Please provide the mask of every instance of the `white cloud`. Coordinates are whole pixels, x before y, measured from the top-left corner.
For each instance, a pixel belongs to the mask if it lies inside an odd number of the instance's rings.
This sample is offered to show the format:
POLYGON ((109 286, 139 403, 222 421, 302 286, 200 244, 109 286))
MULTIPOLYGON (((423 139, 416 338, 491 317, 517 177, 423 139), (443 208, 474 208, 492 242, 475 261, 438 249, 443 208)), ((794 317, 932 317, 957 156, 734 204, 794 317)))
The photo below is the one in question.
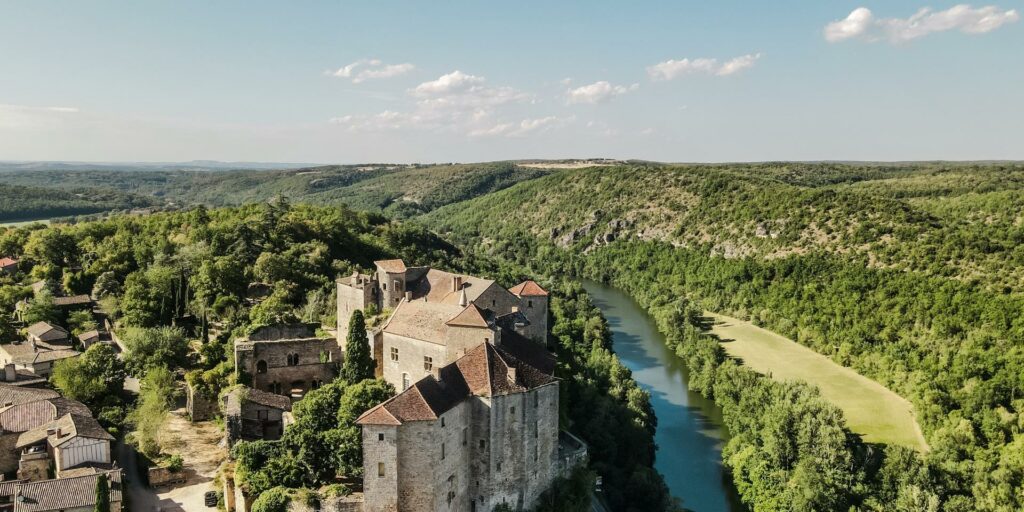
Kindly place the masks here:
POLYGON ((761 58, 761 53, 744 55, 722 62, 715 58, 684 58, 680 60, 669 60, 647 67, 648 76, 653 80, 660 81, 671 80, 680 76, 690 74, 702 74, 720 76, 728 76, 753 66, 757 60, 761 58))
POLYGON ((522 137, 536 133, 541 133, 558 126, 570 123, 574 118, 562 118, 555 116, 547 116, 542 118, 526 119, 516 123, 501 123, 488 127, 483 127, 470 131, 468 135, 476 137, 487 136, 522 137))
POLYGON ((929 8, 922 8, 908 18, 876 18, 870 10, 864 7, 856 8, 847 18, 829 23, 824 30, 824 36, 826 40, 833 43, 855 38, 871 42, 884 40, 894 44, 910 41, 934 33, 955 30, 969 34, 981 34, 993 31, 1008 23, 1019 21, 1019 14, 1015 9, 1004 10, 995 6, 987 6, 975 8, 966 4, 960 4, 942 11, 934 11, 929 8))
POLYGON ((374 79, 389 78, 401 75, 409 72, 416 68, 412 63, 388 64, 384 64, 380 59, 361 59, 329 73, 331 76, 342 78, 348 78, 354 83, 360 83, 367 80, 374 79))
POLYGON ((431 81, 425 82, 407 91, 412 107, 407 111, 386 111, 371 115, 349 115, 333 118, 329 122, 347 127, 351 131, 416 130, 453 132, 473 136, 499 136, 519 137, 543 131, 559 124, 560 119, 553 116, 526 119, 514 122, 506 119, 511 116, 508 111, 514 105, 534 103, 532 95, 511 87, 487 85, 484 77, 469 74, 456 70, 431 81))
POLYGON ((604 102, 615 96, 619 96, 638 89, 640 84, 635 83, 629 86, 614 85, 606 81, 599 81, 594 83, 569 90, 567 94, 568 103, 572 104, 577 103, 585 103, 592 104, 604 102))
POLYGON ((470 75, 457 70, 453 72, 443 75, 435 80, 422 83, 412 91, 415 96, 427 96, 453 93, 471 89, 480 85, 486 80, 482 77, 470 75))

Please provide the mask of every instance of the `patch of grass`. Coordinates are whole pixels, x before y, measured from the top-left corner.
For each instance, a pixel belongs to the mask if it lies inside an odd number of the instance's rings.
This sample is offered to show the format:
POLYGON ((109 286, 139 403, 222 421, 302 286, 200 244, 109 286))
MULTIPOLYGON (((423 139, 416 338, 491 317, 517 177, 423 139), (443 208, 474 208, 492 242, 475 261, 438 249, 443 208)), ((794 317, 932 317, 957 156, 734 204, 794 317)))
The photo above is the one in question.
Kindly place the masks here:
POLYGON ((876 382, 836 363, 827 357, 780 335, 731 317, 705 312, 713 321, 710 332, 719 338, 727 353, 749 367, 780 381, 800 380, 819 387, 823 397, 842 409, 850 430, 863 436, 864 441, 900 445, 922 451, 929 449, 914 416, 912 405, 905 399, 876 382))

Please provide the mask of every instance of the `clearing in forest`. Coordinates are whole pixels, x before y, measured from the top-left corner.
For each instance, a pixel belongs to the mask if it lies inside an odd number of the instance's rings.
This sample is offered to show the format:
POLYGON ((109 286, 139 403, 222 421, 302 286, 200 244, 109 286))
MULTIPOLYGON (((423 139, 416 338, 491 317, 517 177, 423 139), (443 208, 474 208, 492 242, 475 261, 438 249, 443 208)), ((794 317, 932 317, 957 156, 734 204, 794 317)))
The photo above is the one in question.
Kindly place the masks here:
POLYGON ((710 332, 718 337, 727 353, 749 367, 778 381, 801 380, 818 387, 823 397, 835 404, 843 411, 849 430, 859 434, 868 442, 895 444, 926 452, 927 445, 915 418, 913 408, 910 402, 878 383, 794 341, 745 321, 722 315, 705 312, 714 322, 710 332))

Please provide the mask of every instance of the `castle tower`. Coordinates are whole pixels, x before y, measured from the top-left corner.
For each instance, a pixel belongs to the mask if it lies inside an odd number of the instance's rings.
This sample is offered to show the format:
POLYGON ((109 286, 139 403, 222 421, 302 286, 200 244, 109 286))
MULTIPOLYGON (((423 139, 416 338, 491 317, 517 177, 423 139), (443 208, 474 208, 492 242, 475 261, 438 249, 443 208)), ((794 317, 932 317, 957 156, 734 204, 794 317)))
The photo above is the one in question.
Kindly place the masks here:
POLYGON ((395 259, 391 260, 382 260, 374 262, 377 268, 376 279, 379 284, 381 292, 381 301, 380 306, 382 309, 393 308, 405 297, 406 287, 406 275, 407 267, 401 259, 395 259))
POLYGON ((525 326, 524 335, 529 338, 544 344, 548 333, 548 292, 531 280, 526 280, 508 290, 519 299, 519 310, 529 321, 529 325, 525 326))

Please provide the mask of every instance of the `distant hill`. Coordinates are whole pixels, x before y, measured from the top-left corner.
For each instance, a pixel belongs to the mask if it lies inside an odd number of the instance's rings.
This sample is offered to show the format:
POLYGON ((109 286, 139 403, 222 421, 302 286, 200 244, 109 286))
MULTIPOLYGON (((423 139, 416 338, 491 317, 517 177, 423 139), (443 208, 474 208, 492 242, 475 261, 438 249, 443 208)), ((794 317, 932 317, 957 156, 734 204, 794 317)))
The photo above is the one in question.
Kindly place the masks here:
POLYGON ((59 190, 39 187, 0 185, 0 222, 10 222, 23 221, 99 213, 114 210, 127 210, 159 205, 161 203, 153 199, 108 189, 91 188, 59 190))
POLYGON ((430 211, 437 207, 503 189, 516 183, 546 175, 548 170, 522 167, 509 163, 485 163, 424 166, 387 165, 379 164, 310 167, 280 170, 177 170, 155 169, 57 169, 47 168, 0 171, 0 183, 32 187, 54 187, 67 190, 104 189, 145 196, 181 205, 204 204, 210 206, 238 205, 283 196, 292 201, 324 205, 347 204, 354 208, 381 211, 397 217, 406 217, 430 211))

